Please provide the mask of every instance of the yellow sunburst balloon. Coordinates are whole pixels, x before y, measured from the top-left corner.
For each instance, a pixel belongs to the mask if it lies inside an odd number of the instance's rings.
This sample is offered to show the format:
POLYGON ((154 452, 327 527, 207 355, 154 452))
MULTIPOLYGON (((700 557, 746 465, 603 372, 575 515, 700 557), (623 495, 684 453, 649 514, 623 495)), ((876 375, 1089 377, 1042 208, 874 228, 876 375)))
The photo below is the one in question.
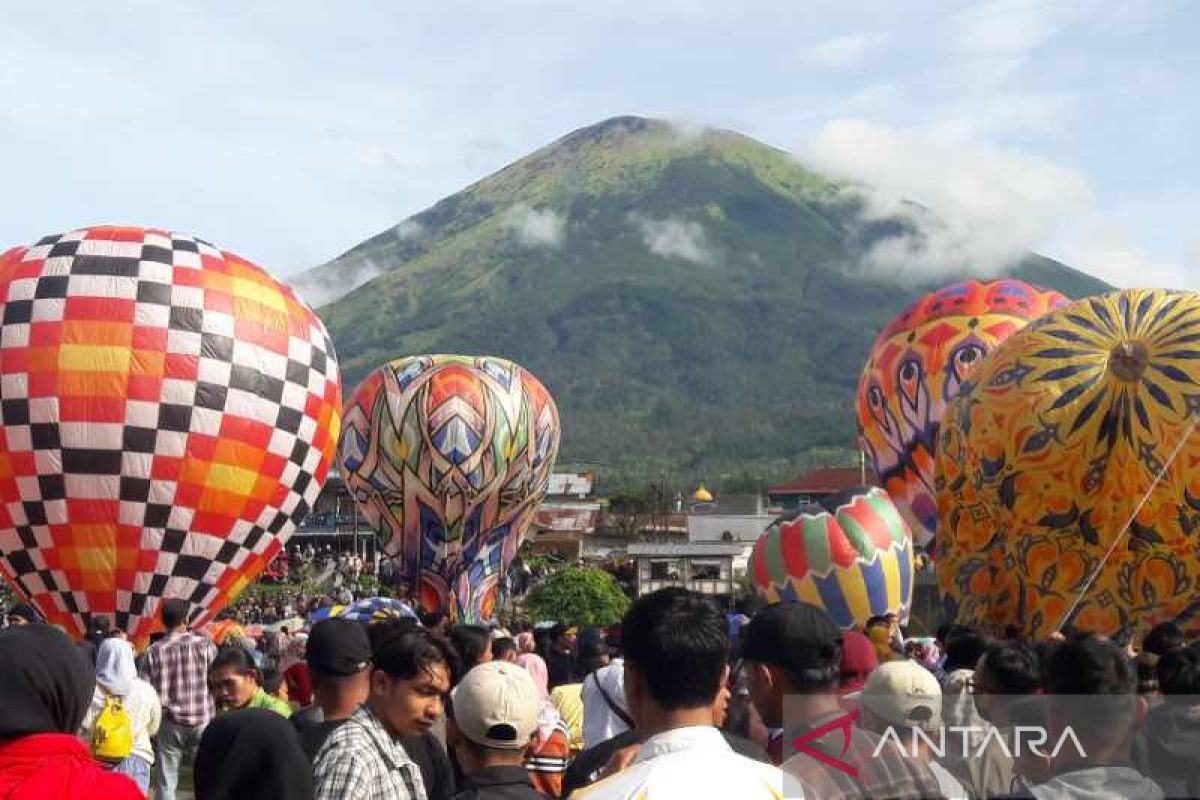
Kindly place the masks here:
POLYGON ((1147 290, 1128 290, 1078 302, 1054 312, 1010 338, 983 363, 944 418, 938 459, 939 567, 946 610, 952 618, 997 627, 1017 624, 1028 634, 1045 635, 1067 621, 1079 628, 1109 634, 1126 629, 1145 630, 1157 622, 1174 619, 1191 628, 1200 628, 1200 434, 1195 430, 1200 408, 1200 294, 1147 290))

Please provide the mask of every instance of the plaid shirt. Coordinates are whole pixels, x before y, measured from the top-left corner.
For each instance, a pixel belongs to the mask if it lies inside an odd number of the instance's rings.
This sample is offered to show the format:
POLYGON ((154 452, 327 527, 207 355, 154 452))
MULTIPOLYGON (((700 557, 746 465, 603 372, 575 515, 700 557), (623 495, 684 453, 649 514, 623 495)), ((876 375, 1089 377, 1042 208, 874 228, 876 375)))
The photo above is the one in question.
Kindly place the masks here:
POLYGON ((315 800, 426 800, 426 792, 419 767, 408 755, 398 740, 391 736, 376 716, 366 706, 360 706, 349 719, 329 735, 317 756, 314 767, 315 800))
POLYGON ((795 796, 796 778, 801 781, 808 797, 823 800, 858 800, 862 798, 941 798, 943 794, 936 777, 924 762, 909 757, 891 742, 885 743, 878 756, 873 755, 880 742, 880 736, 857 727, 850 727, 850 740, 843 755, 844 727, 838 727, 819 737, 808 741, 806 746, 819 751, 857 771, 857 777, 825 763, 804 752, 797 752, 792 743, 797 737, 842 717, 845 713, 840 711, 810 722, 809 727, 789 731, 783 738, 785 760, 781 767, 785 775, 785 796, 795 796))
POLYGON ((214 703, 208 687, 208 670, 216 654, 216 645, 206 637, 186 631, 169 635, 151 647, 145 654, 143 676, 154 688, 158 694, 166 717, 177 724, 188 726, 204 725, 211 720, 215 713, 214 703))

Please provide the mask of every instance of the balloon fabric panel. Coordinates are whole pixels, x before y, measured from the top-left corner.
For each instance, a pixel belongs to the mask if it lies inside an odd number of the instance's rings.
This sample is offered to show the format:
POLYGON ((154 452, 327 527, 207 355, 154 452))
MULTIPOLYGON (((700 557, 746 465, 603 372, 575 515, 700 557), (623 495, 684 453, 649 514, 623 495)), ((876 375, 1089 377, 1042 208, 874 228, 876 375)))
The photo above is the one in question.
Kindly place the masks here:
POLYGON ((1054 312, 1010 339, 979 369, 946 416, 939 460, 939 571, 948 615, 998 628, 1015 624, 1032 636, 1055 631, 1130 518, 1134 520, 1068 622, 1082 629, 1111 634, 1127 628, 1144 631, 1157 622, 1176 619, 1192 634, 1200 630, 1196 598, 1200 573, 1196 544, 1200 523, 1200 439, 1193 427, 1200 405, 1200 295, 1151 290, 1130 290, 1081 301, 1054 312), (1163 480, 1150 491, 1163 467, 1163 480))
POLYGON ((919 545, 931 546, 936 530, 936 448, 939 426, 946 408, 970 373, 994 347, 1030 321, 1068 302, 1060 293, 1042 290, 1017 280, 1008 279, 986 282, 957 283, 926 295, 892 321, 877 337, 859 383, 857 405, 861 443, 876 476, 904 515, 919 545))
POLYGON ((0 255, 0 399, 0 569, 21 595, 35 603, 52 621, 81 636, 90 615, 107 614, 137 641, 145 641, 156 624, 157 603, 165 596, 184 598, 202 611, 195 621, 202 624, 237 595, 272 560, 315 501, 333 458, 340 424, 340 385, 334 351, 321 322, 292 291, 250 262, 194 237, 154 229, 97 227, 51 236, 0 255))
POLYGON ((546 491, 559 443, 559 417, 551 396, 532 374, 517 365, 499 358, 433 355, 399 359, 375 371, 356 391, 347 407, 347 425, 340 452, 348 488, 379 535, 385 553, 395 560, 419 604, 430 610, 444 610, 465 621, 490 619, 498 599, 500 574, 517 550, 546 491))
POLYGON ((842 628, 860 627, 872 616, 893 612, 907 620, 913 585, 912 537, 905 520, 884 490, 875 488, 856 492, 831 513, 802 514, 792 520, 775 523, 756 541, 751 560, 751 571, 757 591, 769 602, 807 602, 824 608, 842 628))

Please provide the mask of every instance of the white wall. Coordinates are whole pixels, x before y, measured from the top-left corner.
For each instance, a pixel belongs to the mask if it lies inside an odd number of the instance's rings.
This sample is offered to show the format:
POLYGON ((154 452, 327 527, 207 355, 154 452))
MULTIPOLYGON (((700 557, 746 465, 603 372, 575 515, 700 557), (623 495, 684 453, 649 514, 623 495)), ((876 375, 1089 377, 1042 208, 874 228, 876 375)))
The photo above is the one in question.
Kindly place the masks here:
POLYGON ((693 542, 723 542, 723 533, 728 530, 733 536, 733 541, 754 543, 775 518, 768 515, 727 516, 723 515, 689 515, 687 520, 688 530, 688 541, 693 542))

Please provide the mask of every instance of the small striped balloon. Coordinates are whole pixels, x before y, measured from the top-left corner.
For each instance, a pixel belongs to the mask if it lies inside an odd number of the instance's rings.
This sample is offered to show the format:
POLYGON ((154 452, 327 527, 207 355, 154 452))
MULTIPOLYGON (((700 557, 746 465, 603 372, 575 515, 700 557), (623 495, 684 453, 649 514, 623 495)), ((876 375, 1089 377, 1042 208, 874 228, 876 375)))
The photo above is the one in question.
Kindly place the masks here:
POLYGON ((802 601, 821 607, 843 628, 860 627, 872 616, 896 612, 904 623, 908 620, 914 575, 911 530, 885 490, 872 487, 855 494, 832 512, 802 513, 793 520, 774 523, 757 541, 752 555, 752 573, 757 592, 769 602, 802 601))

